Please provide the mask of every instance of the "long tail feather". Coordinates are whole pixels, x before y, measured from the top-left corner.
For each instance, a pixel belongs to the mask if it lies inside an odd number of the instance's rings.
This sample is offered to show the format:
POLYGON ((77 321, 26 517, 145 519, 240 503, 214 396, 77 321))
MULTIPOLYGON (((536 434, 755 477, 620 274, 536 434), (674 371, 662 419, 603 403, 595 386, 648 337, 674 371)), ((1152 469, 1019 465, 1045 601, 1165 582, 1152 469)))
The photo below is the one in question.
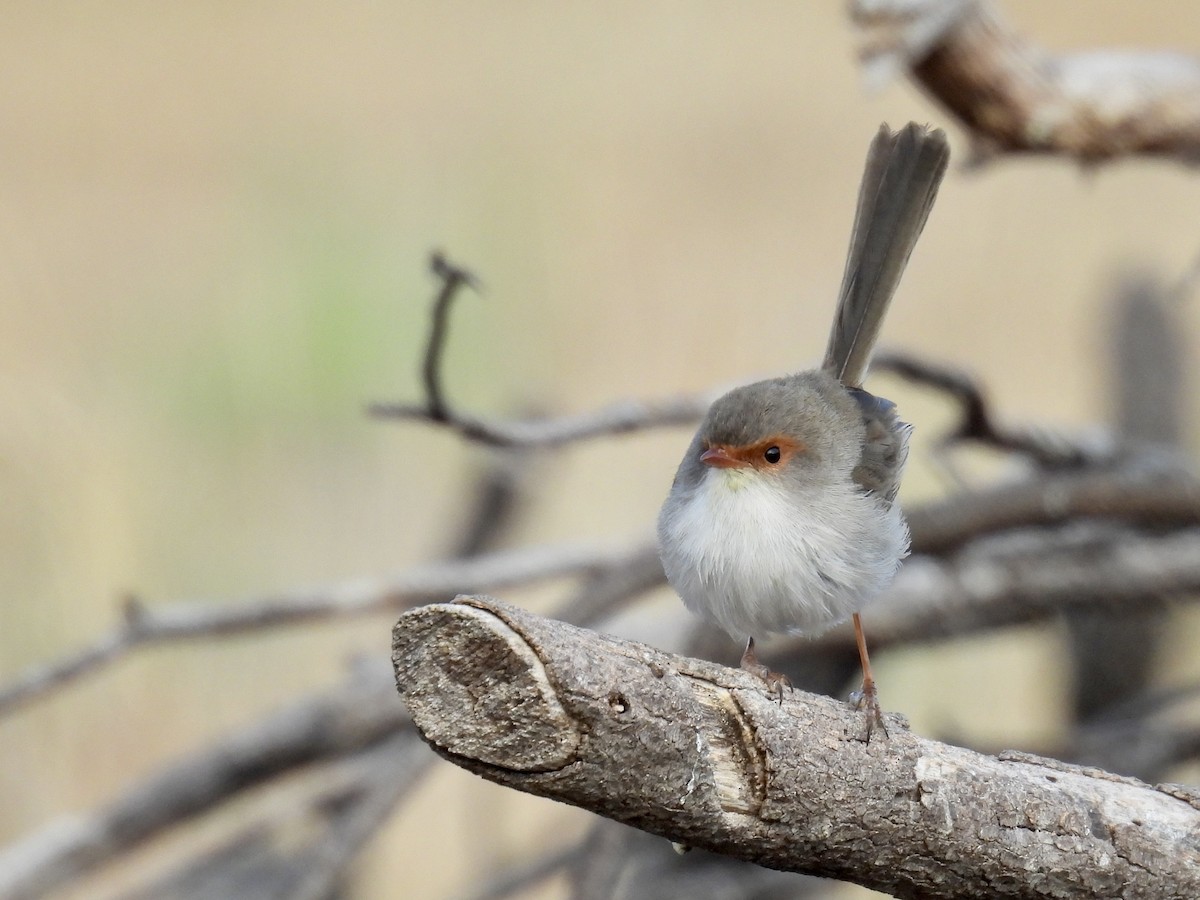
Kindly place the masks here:
POLYGON ((871 145, 866 162, 839 301, 823 366, 848 387, 861 386, 885 313, 928 216, 948 164, 949 148, 944 132, 911 123, 896 133, 883 124, 871 145))

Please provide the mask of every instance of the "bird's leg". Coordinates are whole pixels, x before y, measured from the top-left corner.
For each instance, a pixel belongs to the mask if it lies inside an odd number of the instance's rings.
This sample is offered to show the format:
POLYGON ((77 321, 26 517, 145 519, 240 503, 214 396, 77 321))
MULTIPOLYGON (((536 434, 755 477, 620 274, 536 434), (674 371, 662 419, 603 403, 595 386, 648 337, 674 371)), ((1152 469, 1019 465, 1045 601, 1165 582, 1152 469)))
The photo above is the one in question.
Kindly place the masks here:
POLYGON ((745 650, 741 659, 741 668, 749 672, 764 682, 769 692, 775 696, 779 704, 782 705, 784 687, 793 690, 790 680, 786 675, 771 671, 767 666, 760 663, 756 655, 754 637, 749 637, 745 650))
POLYGON ((852 618, 863 675, 862 687, 860 691, 852 693, 851 697, 856 709, 863 710, 867 713, 867 722, 865 736, 861 739, 868 744, 876 725, 881 729, 886 738, 888 733, 879 702, 877 691, 871 668, 864 634, 859 613, 854 613, 852 618))

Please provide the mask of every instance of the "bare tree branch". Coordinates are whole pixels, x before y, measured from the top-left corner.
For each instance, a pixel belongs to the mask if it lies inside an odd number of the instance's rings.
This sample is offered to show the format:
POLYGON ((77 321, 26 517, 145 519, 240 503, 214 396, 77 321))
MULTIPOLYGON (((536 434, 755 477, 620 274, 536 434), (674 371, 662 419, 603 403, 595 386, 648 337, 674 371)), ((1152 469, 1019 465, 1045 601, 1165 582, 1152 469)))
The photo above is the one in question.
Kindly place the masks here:
POLYGON ((1019 754, 991 757, 914 736, 894 720, 890 740, 861 743, 859 713, 828 698, 796 693, 780 708, 750 675, 546 620, 489 598, 473 597, 408 612, 396 625, 393 648, 398 687, 426 740, 445 758, 496 783, 567 802, 670 839, 776 868, 840 878, 907 898, 1044 897, 1200 897, 1200 811, 1174 788, 1156 789, 1135 780, 1019 754))
POLYGON ((892 352, 879 352, 872 362, 873 372, 886 371, 910 382, 935 389, 949 396, 960 408, 958 424, 938 442, 941 448, 962 442, 974 442, 1003 452, 1023 455, 1045 468, 1075 468, 1088 464, 1112 462, 1113 452, 1100 453, 1072 442, 1064 437, 1038 430, 1012 427, 998 423, 982 387, 964 372, 907 354, 892 352))
POLYGON ((702 416, 715 396, 680 397, 651 401, 623 401, 595 412, 552 418, 543 417, 524 420, 484 420, 455 411, 446 400, 441 385, 441 362, 448 331, 448 310, 461 286, 477 284, 473 274, 450 263, 438 252, 430 260, 431 272, 442 281, 432 307, 432 320, 422 367, 425 398, 422 404, 398 404, 378 403, 368 406, 369 415, 379 418, 408 420, 451 428, 466 440, 501 448, 551 448, 577 441, 628 433, 654 428, 692 424, 702 416))
MULTIPOLYGON (((243 801, 215 824, 237 827, 221 829, 220 842, 181 834, 182 863, 170 851, 162 854, 172 861, 165 876, 145 871, 154 867, 153 856, 146 866, 120 867, 137 883, 119 893, 104 892, 112 900, 274 900, 331 900, 346 886, 348 866, 363 844, 428 767, 432 757, 412 729, 402 729, 372 745, 344 757, 332 758, 273 779, 269 800, 243 801)), ((73 896, 95 896, 93 884, 106 880, 104 874, 71 886, 73 896)), ((206 822, 205 832, 219 830, 210 822, 206 822)), ((241 791, 225 800, 240 799, 241 791)))
POLYGON ((300 591, 228 605, 203 602, 180 603, 154 608, 127 603, 123 623, 93 644, 56 662, 30 667, 0 691, 0 717, 54 689, 104 668, 143 646, 179 641, 204 639, 400 609, 468 590, 492 589, 590 573, 631 565, 646 556, 646 541, 627 549, 617 550, 568 545, 527 548, 419 566, 391 579, 361 579, 322 590, 300 591))
MULTIPOLYGON (((1151 536, 1107 525, 1079 523, 1052 531, 1031 530, 996 536, 948 559, 922 556, 909 560, 885 594, 864 612, 864 621, 874 649, 879 651, 1058 619, 1062 613, 1078 609, 1113 615, 1158 609, 1168 602, 1190 603, 1200 600, 1200 528, 1151 536)), ((842 691, 858 667, 853 631, 843 626, 814 639, 794 638, 778 642, 770 648, 770 664, 800 684, 832 695, 842 691)), ((1164 765, 1186 759, 1192 745, 1186 735, 1176 728, 1169 743, 1165 739, 1152 753, 1131 749, 1124 759, 1154 761, 1164 765)), ((737 658, 726 637, 719 646, 701 650, 707 658, 737 658)), ((1081 749, 1069 758, 1083 758, 1081 749)))
POLYGON ((230 796, 307 765, 352 754, 411 726, 411 722, 384 681, 357 680, 341 690, 297 704, 198 753, 137 784, 114 803, 97 813, 58 820, 0 852, 0 898, 7 900, 38 896, 89 872, 156 835, 227 801, 230 796))
MULTIPOLYGON (((561 577, 590 575, 597 579, 582 590, 569 617, 583 621, 623 600, 663 583, 653 541, 644 540, 622 550, 607 550, 575 546, 549 546, 523 549, 417 567, 392 579, 365 579, 328 589, 287 594, 230 605, 196 602, 149 608, 130 602, 121 625, 86 648, 57 661, 31 667, 0 691, 0 716, 117 661, 142 646, 235 634, 400 609, 459 593, 498 589, 561 577)), ((1025 482, 967 493, 909 512, 914 554, 945 555, 984 535, 1033 526, 1058 525, 1080 517, 1114 520, 1160 529, 1200 525, 1200 482, 1180 472, 1090 471, 1042 476, 1025 482)), ((1147 573, 1143 585, 1162 587, 1174 595, 1195 584, 1193 571, 1170 550, 1162 552, 1163 569, 1147 573)), ((1136 600, 1147 596, 1135 581, 1125 578, 1115 581, 1136 600)), ((1100 593, 1112 598, 1112 588, 1100 593)))
MULTIPOLYGON (((206 850, 181 870, 159 881, 145 897, 324 897, 341 876, 350 858, 383 820, 421 770, 408 765, 409 748, 403 741, 417 738, 389 682, 364 675, 337 694, 313 698, 192 757, 86 818, 61 819, 0 853, 0 898, 7 900, 38 896, 46 886, 73 882, 158 833, 204 813, 263 782, 329 756, 354 752, 356 743, 367 743, 364 760, 335 763, 343 768, 354 762, 341 777, 331 769, 318 777, 320 792, 303 794, 282 820, 277 813, 251 823, 222 850, 206 850), (311 847, 295 848, 295 840, 271 840, 268 835, 307 816, 327 819, 323 832, 307 832, 316 842, 311 847)), ((605 601, 620 600, 621 590, 642 590, 636 573, 647 568, 640 558, 631 566, 614 566, 591 590, 585 589, 566 606, 585 616, 598 615, 605 601)))
POLYGON ((979 537, 1011 529, 1057 525, 1081 518, 1123 522, 1159 530, 1200 525, 1200 481, 1189 474, 1178 470, 1133 467, 1117 470, 1092 470, 1040 475, 1018 482, 960 493, 946 500, 916 508, 907 513, 913 537, 913 553, 944 554, 963 547, 979 537))
POLYGON ((486 420, 452 412, 442 419, 434 419, 425 406, 410 404, 372 404, 368 412, 375 417, 419 421, 451 428, 464 439, 496 447, 552 448, 584 440, 632 433, 645 430, 695 424, 718 394, 714 393, 701 396, 684 396, 652 400, 627 400, 587 413, 557 417, 522 420, 486 420))
POLYGON ((972 133, 977 164, 998 153, 1060 154, 1091 164, 1133 155, 1170 157, 1192 165, 1200 160, 1200 59, 1173 52, 1108 50, 1054 55, 1023 39, 1005 20, 993 0, 851 0, 851 18, 862 33, 861 54, 870 84, 879 85, 904 70, 972 133))
MULTIPOLYGON (((1124 531, 1090 533, 1086 528, 1077 534, 1067 533, 1059 537, 1034 531, 1012 536, 1012 546, 993 545, 943 560, 920 556, 906 564, 887 593, 865 613, 874 646, 909 644, 1040 621, 1072 608, 1095 608, 1118 611, 1160 604, 1167 598, 1189 601, 1200 599, 1200 529, 1189 529, 1155 537, 1124 531)), ((838 631, 821 638, 819 645, 852 647, 854 638, 838 631)))
POLYGON ((441 285, 432 307, 432 322, 427 344, 423 368, 424 383, 427 397, 427 413, 432 420, 445 421, 450 414, 441 385, 441 359, 448 331, 448 318, 451 305, 459 289, 465 285, 478 288, 477 280, 470 272, 449 262, 440 252, 431 255, 430 268, 435 277, 441 280, 441 285))

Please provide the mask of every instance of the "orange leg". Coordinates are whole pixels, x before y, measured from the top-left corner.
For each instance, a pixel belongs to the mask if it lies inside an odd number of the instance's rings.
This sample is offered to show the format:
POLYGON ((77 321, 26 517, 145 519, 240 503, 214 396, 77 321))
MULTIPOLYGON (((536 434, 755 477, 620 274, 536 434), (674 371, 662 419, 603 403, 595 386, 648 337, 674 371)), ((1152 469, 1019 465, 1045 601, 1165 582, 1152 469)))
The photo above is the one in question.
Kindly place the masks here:
POLYGON ((868 716, 867 727, 864 740, 869 743, 873 731, 876 726, 881 728, 885 736, 888 734, 879 702, 877 690, 872 672, 865 638, 859 613, 854 613, 852 618, 863 675, 862 688, 857 694, 855 702, 856 708, 865 710, 868 716))

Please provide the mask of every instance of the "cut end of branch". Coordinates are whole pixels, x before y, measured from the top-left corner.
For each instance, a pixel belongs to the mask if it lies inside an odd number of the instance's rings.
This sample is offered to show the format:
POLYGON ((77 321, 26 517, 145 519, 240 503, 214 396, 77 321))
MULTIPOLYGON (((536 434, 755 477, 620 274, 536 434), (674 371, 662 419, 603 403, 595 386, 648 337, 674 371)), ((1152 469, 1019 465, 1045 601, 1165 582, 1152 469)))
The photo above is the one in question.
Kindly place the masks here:
POLYGON ((544 772, 562 768, 573 759, 582 736, 561 705, 534 648, 516 630, 492 612, 474 605, 465 597, 451 604, 434 604, 411 611, 400 618, 393 631, 393 662, 398 690, 425 738, 449 754, 513 771, 544 772))

